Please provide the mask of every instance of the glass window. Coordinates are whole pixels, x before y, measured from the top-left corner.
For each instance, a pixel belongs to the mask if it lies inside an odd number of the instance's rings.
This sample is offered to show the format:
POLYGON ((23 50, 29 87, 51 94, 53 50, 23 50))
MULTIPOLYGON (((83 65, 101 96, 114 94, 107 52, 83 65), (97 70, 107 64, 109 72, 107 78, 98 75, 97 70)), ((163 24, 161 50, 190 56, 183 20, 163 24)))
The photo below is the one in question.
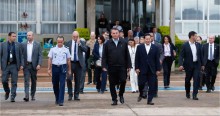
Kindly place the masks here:
POLYGON ((176 0, 175 5, 175 19, 177 20, 181 20, 181 0, 176 0))
POLYGON ((220 33, 220 23, 209 23, 209 33, 220 33))
POLYGON ((0 33, 5 33, 12 32, 10 31, 16 32, 16 24, 0 24, 0 33))
POLYGON ((1 15, 0 17, 0 21, 17 21, 17 9, 16 0, 1 0, 0 7, 0 11, 1 15))
MULTIPOLYGON (((18 27, 18 31, 31 31, 35 33, 36 33, 36 24, 29 24, 28 23, 27 28, 23 28, 21 24, 19 24, 18 27)), ((24 26, 24 23, 23 24, 24 26)))
POLYGON ((61 3, 60 10, 61 14, 60 12, 60 17, 61 19, 59 20, 64 21, 76 21, 76 1, 74 0, 63 0, 59 3, 61 3))
POLYGON ((41 34, 57 34, 58 32, 58 24, 42 24, 41 29, 41 34))
POLYGON ((183 6, 182 11, 182 16, 183 20, 203 20, 203 4, 204 0, 181 0, 183 1, 182 8, 183 6))
POLYGON ((203 31, 204 27, 203 23, 184 23, 184 33, 187 33, 191 31, 194 31, 198 33, 205 33, 203 31))
POLYGON ((182 33, 182 23, 175 23, 175 32, 178 33, 182 33))
POLYGON ((19 0, 19 5, 18 9, 19 7, 18 11, 19 9, 18 13, 18 17, 19 21, 28 21, 26 20, 31 21, 35 21, 36 19, 36 7, 35 0, 19 0))
POLYGON ((61 24, 60 27, 60 33, 63 34, 72 34, 72 33, 76 27, 76 24, 61 24))
POLYGON ((219 2, 214 2, 218 0, 210 0, 209 7, 209 11, 210 15, 209 13, 209 19, 212 20, 220 20, 220 4, 217 3, 219 2))
POLYGON ((58 0, 42 0, 42 20, 45 21, 58 21, 58 0))

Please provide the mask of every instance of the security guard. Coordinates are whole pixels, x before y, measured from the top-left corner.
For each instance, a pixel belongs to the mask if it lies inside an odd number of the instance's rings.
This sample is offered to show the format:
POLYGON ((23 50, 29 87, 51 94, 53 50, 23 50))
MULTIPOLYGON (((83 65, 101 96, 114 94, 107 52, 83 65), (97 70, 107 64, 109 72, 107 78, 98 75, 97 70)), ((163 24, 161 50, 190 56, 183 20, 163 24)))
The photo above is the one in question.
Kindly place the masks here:
POLYGON ((55 104, 60 105, 58 106, 63 106, 65 90, 65 84, 67 69, 69 69, 68 72, 69 76, 71 73, 70 53, 68 49, 69 48, 64 47, 63 42, 64 44, 64 37, 62 36, 58 36, 57 39, 57 43, 56 47, 51 48, 49 53, 48 56, 49 57, 48 62, 48 73, 50 77, 52 73, 52 80, 53 88, 55 96, 56 102, 55 100, 55 104), (52 72, 51 74, 51 70, 52 68, 52 72), (67 66, 68 64, 68 68, 67 66))

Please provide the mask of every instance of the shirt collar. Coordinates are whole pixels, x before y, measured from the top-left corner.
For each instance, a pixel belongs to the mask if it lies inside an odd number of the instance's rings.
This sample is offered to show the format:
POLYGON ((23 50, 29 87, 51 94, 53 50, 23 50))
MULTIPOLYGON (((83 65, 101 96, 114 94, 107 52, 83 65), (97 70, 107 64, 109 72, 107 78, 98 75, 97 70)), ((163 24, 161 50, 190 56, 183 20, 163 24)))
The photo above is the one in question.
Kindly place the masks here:
POLYGON ((146 46, 151 46, 151 43, 148 45, 145 43, 145 47, 146 46))
POLYGON ((119 41, 119 38, 115 39, 113 37, 113 41, 119 41))
POLYGON ((193 42, 193 43, 189 41, 190 46, 191 45, 195 44, 195 42, 193 42))
POLYGON ((30 43, 28 40, 27 43, 28 44, 33 44, 35 42, 33 41, 30 43))
POLYGON ((214 45, 214 43, 211 44, 210 42, 209 45, 214 45))

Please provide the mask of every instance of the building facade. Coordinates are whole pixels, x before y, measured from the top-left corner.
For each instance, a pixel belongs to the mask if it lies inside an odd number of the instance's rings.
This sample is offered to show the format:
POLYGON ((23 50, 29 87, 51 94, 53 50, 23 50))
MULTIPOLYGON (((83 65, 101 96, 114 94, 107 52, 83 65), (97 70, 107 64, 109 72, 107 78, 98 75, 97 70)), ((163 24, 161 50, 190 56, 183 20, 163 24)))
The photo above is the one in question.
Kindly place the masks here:
MULTIPOLYGON (((78 27, 88 27, 92 31, 97 31, 96 22, 99 17, 103 12, 109 23, 109 28, 113 25, 115 20, 118 20, 127 24, 128 28, 132 29, 137 26, 140 26, 146 32, 150 31, 152 27, 165 25, 166 26, 170 26, 170 0, 0 0, 0 10, 1 14, 0 19, 0 38, 7 37, 7 33, 11 31, 17 32, 22 31, 33 31, 36 35, 39 41, 41 41, 41 38, 48 37, 55 37, 59 34, 64 35, 66 39, 71 39, 71 34, 74 29, 78 27)), ((175 33, 182 39, 188 39, 187 35, 189 31, 194 30, 205 39, 206 39, 208 35, 220 35, 220 0, 175 0, 175 33)))

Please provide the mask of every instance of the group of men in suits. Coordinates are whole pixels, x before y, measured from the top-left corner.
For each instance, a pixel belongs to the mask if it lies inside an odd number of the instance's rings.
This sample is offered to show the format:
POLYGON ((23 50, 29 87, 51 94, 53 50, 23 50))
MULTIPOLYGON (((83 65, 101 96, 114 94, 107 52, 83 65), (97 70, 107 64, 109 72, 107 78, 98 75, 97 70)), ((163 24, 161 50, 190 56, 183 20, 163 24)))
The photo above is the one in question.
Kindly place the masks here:
POLYGON ((16 93, 18 76, 18 71, 23 70, 24 74, 24 78, 25 96, 23 100, 27 102, 28 100, 29 102, 29 83, 31 78, 31 100, 35 100, 36 85, 37 79, 37 71, 40 70, 42 62, 42 50, 39 42, 35 41, 34 40, 34 36, 33 32, 29 31, 27 34, 27 42, 21 43, 16 42, 16 33, 14 32, 9 32, 8 36, 8 40, 5 42, 1 43, 0 50, 0 56, 2 75, 2 81, 3 87, 5 91, 5 99, 6 101, 9 97, 10 92, 11 94, 11 102, 15 102, 16 93), (9 81, 9 77, 11 77, 11 90, 10 90, 8 82, 9 81))
POLYGON ((219 62, 219 45, 215 44, 214 43, 215 36, 211 36, 207 39, 209 39, 209 42, 203 45, 203 46, 200 44, 196 42, 197 34, 196 32, 192 31, 188 34, 190 40, 183 44, 179 57, 179 66, 180 64, 179 70, 185 70, 186 75, 185 80, 185 84, 186 96, 189 100, 191 96, 190 93, 191 82, 190 84, 190 82, 193 77, 193 90, 192 97, 193 95, 193 100, 198 100, 198 95, 197 97, 199 87, 200 85, 200 71, 203 70, 204 70, 206 78, 207 93, 210 93, 212 89, 214 92, 214 85, 217 73, 217 69, 219 62))

